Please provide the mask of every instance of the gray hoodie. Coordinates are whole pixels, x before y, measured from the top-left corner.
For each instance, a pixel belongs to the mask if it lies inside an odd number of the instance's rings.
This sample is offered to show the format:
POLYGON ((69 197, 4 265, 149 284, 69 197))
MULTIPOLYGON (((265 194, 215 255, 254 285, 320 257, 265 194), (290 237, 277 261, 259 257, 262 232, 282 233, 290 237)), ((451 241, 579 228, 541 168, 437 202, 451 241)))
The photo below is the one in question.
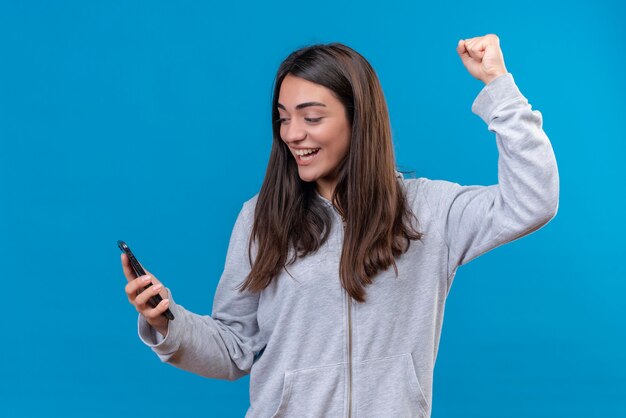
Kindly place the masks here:
POLYGON ((230 240, 224 269, 215 293, 212 315, 197 315, 176 303, 170 290, 170 308, 176 319, 169 322, 169 332, 164 339, 139 314, 138 335, 165 363, 210 378, 232 380, 250 374, 250 406, 245 417, 374 417, 430 417, 434 368, 447 296, 458 267, 494 248, 522 237, 542 227, 557 214, 559 193, 559 177, 553 149, 542 127, 542 114, 531 107, 516 85, 510 72, 493 80, 482 89, 472 104, 472 110, 495 132, 498 151, 498 184, 487 186, 462 186, 453 182, 423 178, 409 179, 397 172, 424 235, 423 241, 412 241, 409 251, 396 259, 399 274, 396 278, 393 266, 379 274, 366 290, 367 302, 360 304, 350 299, 340 284, 338 269, 344 233, 340 216, 331 203, 318 194, 335 218, 329 240, 314 253, 283 269, 267 288, 258 294, 240 293, 234 289, 251 271, 247 250, 258 194, 244 203, 236 221, 230 240))

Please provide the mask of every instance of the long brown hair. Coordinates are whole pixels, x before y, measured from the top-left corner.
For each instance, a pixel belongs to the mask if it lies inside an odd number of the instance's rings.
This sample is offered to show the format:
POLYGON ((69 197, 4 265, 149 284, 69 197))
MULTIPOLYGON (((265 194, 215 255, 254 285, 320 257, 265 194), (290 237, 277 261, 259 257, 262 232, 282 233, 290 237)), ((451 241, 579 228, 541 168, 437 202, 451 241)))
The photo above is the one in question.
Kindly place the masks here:
POLYGON ((397 276, 398 272, 395 258, 408 250, 411 240, 422 240, 422 233, 413 229, 410 220, 415 217, 406 199, 401 182, 396 175, 394 154, 387 105, 376 73, 364 57, 349 47, 339 43, 309 45, 293 52, 280 64, 275 80, 272 108, 273 143, 264 181, 258 195, 248 251, 252 268, 241 288, 257 292, 267 287, 280 270, 302 257, 317 250, 328 238, 332 219, 323 202, 316 194, 315 183, 302 181, 299 176, 297 165, 288 147, 281 138, 279 116, 277 107, 280 89, 284 77, 289 73, 330 89, 343 104, 351 126, 351 136, 349 150, 337 169, 337 183, 331 201, 345 222, 345 233, 339 271, 341 283, 351 297, 360 302, 365 302, 365 286, 370 285, 377 272, 393 265, 397 276), (257 239, 257 257, 253 264, 251 257, 252 242, 257 239), (291 248, 292 258, 286 261, 291 248))

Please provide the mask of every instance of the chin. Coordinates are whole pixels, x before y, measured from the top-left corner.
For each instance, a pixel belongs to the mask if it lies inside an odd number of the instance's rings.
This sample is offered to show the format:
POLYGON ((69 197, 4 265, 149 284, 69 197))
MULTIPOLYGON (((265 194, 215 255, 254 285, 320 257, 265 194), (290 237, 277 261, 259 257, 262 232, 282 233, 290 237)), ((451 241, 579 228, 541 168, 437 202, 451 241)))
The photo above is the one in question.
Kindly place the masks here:
POLYGON ((302 181, 307 182, 314 182, 320 177, 314 174, 310 174, 305 172, 303 174, 303 171, 299 170, 299 176, 302 181))

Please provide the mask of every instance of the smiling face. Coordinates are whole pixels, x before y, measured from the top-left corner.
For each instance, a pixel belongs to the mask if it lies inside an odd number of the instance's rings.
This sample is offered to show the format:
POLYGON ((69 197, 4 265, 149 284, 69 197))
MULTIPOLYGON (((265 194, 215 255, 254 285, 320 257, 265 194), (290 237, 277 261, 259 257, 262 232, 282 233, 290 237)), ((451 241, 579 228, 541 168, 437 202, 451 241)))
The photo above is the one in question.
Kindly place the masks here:
POLYGON ((292 154, 298 165, 299 176, 305 182, 316 182, 318 192, 330 201, 336 182, 337 170, 340 162, 348 152, 351 134, 351 127, 348 120, 345 106, 338 100, 330 89, 291 74, 287 74, 281 84, 278 102, 278 109, 280 120, 280 136, 290 149, 292 154), (309 153, 311 150, 315 152, 307 155, 298 154, 309 153))

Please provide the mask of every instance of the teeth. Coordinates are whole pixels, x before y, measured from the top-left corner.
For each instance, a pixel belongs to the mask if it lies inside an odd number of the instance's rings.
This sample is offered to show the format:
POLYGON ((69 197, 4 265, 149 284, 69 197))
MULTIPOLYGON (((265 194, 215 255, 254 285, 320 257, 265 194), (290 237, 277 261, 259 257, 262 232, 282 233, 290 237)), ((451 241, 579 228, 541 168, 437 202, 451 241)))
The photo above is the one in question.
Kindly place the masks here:
POLYGON ((295 153, 300 156, 306 155, 314 152, 320 149, 321 148, 317 148, 315 149, 299 150, 295 150, 295 153))

